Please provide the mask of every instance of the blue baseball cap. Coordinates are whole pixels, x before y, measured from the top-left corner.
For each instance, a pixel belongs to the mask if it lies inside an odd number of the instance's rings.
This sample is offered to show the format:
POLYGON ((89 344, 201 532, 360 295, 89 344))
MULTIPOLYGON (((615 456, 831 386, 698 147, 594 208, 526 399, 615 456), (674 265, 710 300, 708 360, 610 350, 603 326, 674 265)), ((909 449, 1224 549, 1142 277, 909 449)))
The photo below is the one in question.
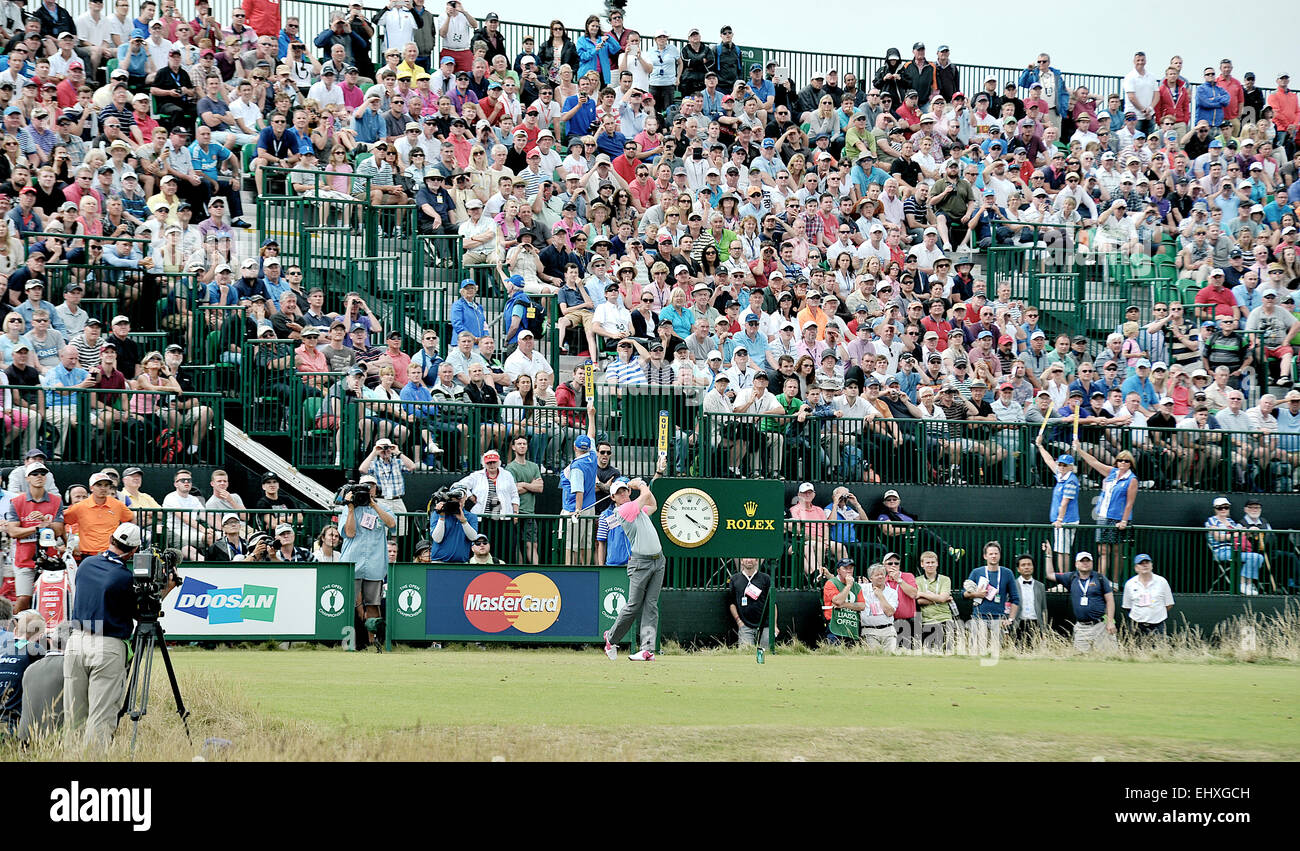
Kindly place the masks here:
POLYGON ((1075 463, 1075 457, 1069 454, 1063 454, 1057 457, 1057 464, 1074 465, 1075 463))
POLYGON ((977 338, 980 339, 987 337, 990 338, 994 337, 991 331, 986 330, 979 333, 977 338))
POLYGON ((507 282, 512 285, 518 287, 524 287, 524 279, 522 275, 515 274, 508 277, 507 282))
POLYGON ((1145 358, 1140 358, 1135 365, 1136 368, 1151 368, 1152 365, 1149 359, 1145 358))
POLYGON ((461 281, 459 287, 461 290, 465 289, 469 287, 477 287, 477 283, 474 279, 470 278, 466 278, 461 281))
POLYGON ((765 138, 762 143, 762 148, 775 148, 775 141, 769 138, 765 138))
POLYGON ((1210 141, 1208 148, 1222 148, 1223 146, 1222 142, 1217 139, 1210 141))
POLYGON ((591 449, 592 445, 591 438, 586 435, 581 435, 574 440, 575 448, 586 451, 591 449))
POLYGON ((23 115, 23 113, 21 109, 15 106, 10 106, 4 110, 4 115, 14 114, 23 115))
POLYGON ((1144 562, 1152 562, 1152 557, 1148 554, 1142 553, 1135 556, 1134 561, 1135 566, 1144 562))

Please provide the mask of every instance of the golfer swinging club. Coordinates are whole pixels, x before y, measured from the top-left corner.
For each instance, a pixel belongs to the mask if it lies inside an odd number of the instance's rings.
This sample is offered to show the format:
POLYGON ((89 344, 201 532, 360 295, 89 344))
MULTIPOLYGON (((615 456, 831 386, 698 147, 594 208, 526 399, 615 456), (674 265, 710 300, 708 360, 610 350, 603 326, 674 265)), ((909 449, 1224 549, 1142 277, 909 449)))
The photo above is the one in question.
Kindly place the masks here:
POLYGON ((604 634, 606 655, 612 660, 617 656, 616 642, 624 635, 637 617, 641 615, 640 650, 628 656, 631 661, 653 661, 659 616, 658 599, 662 588, 666 564, 656 530, 650 518, 658 506, 646 482, 639 477, 631 480, 620 478, 614 482, 610 495, 620 520, 620 525, 629 540, 630 552, 628 565, 629 589, 628 599, 619 612, 612 628, 604 634), (631 495, 634 489, 639 493, 634 500, 631 495))

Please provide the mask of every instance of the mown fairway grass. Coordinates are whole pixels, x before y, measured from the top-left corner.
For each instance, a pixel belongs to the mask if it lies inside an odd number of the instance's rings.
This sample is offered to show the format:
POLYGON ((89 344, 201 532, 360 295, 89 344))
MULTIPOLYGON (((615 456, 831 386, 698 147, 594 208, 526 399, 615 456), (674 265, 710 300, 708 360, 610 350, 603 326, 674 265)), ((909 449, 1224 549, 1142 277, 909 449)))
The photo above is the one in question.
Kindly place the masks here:
MULTIPOLYGON (((232 746, 205 751, 209 759, 806 760, 838 759, 1231 760, 1300 758, 1300 668, 1292 664, 1007 659, 986 667, 973 659, 777 653, 758 666, 751 652, 707 652, 666 655, 652 665, 609 661, 600 652, 554 649, 470 650, 406 650, 385 655, 309 649, 286 652, 179 649, 173 655, 193 717, 196 743, 212 735, 231 740, 232 746)), ((184 742, 158 665, 152 708, 142 728, 139 758, 189 759, 197 750, 184 742)))

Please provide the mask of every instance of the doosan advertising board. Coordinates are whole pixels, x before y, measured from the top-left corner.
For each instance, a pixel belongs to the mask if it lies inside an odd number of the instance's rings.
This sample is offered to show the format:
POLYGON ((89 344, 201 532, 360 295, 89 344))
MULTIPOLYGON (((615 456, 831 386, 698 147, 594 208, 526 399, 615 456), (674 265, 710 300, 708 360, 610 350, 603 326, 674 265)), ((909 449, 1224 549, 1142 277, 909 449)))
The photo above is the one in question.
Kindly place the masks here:
POLYGON ((241 565, 184 564, 181 568, 182 584, 164 599, 162 624, 170 640, 314 639, 341 640, 353 623, 352 564, 314 564, 298 566, 256 567, 241 565))

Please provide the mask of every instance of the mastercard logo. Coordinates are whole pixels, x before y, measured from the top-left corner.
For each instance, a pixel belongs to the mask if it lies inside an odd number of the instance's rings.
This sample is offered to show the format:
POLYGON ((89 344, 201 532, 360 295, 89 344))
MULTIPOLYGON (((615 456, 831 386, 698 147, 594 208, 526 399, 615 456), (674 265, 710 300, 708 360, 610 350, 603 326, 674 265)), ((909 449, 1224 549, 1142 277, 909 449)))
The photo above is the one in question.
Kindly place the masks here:
POLYGON ((466 617, 475 628, 483 632, 497 633, 512 627, 523 633, 534 634, 543 632, 555 623, 561 610, 561 596, 554 582, 543 574, 525 573, 512 578, 502 573, 493 572, 479 575, 466 588, 463 603, 466 617))

